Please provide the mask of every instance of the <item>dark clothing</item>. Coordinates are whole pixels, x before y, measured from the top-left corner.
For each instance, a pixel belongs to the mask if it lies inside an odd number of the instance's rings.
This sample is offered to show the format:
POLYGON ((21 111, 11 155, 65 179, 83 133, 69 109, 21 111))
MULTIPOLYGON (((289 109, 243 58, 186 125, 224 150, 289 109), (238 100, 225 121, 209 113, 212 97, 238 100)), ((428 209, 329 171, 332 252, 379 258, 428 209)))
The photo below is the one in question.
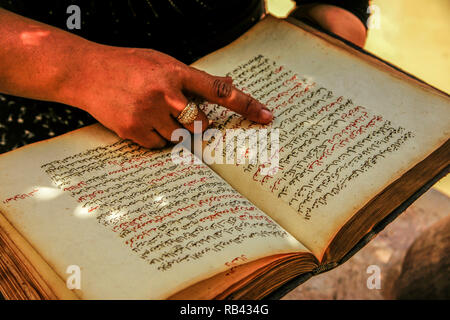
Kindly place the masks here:
MULTIPOLYGON (((152 48, 166 53, 188 64, 203 56, 224 46, 237 38, 257 22, 265 12, 265 5, 263 0, 137 0, 119 1, 57 0, 26 1, 22 0, 0 0, 0 6, 6 9, 22 15, 60 28, 77 34, 93 41, 110 45, 131 47, 152 48), (66 11, 71 4, 77 4, 81 10, 81 30, 67 30, 66 22, 69 15, 66 11)), ((75 108, 59 106, 55 104, 8 96, 0 94, 0 154, 26 144, 55 136, 95 122, 93 118, 86 113, 75 108)), ((314 2, 328 3, 342 7, 354 13, 365 25, 368 17, 367 10, 368 0, 350 1, 303 1, 297 0, 298 4, 314 2)))
POLYGON ((224 1, 210 0, 117 0, 113 1, 67 0, 44 0, 39 1, 13 0, 14 6, 11 10, 30 18, 67 30, 66 21, 69 15, 65 12, 70 4, 78 4, 81 10, 81 30, 68 30, 92 41, 115 46, 150 48, 167 53, 188 64, 200 57, 225 45, 238 37, 258 21, 264 12, 264 2, 259 0, 228 0, 224 1))
MULTIPOLYGON (((42 0, 38 1, 22 0, 0 0, 0 6, 27 17, 67 30, 66 21, 69 15, 65 12, 70 4, 78 4, 81 10, 81 30, 68 30, 95 42, 118 46, 152 48, 166 53, 188 64, 210 52, 214 51, 236 39, 257 22, 265 12, 265 2, 260 0, 139 0, 117 1, 67 0, 42 0)), ((351 1, 345 0, 312 1, 308 0, 296 0, 300 4, 315 2, 329 3, 343 7, 352 12, 362 20, 365 25, 368 16, 367 12, 368 0, 351 1)))

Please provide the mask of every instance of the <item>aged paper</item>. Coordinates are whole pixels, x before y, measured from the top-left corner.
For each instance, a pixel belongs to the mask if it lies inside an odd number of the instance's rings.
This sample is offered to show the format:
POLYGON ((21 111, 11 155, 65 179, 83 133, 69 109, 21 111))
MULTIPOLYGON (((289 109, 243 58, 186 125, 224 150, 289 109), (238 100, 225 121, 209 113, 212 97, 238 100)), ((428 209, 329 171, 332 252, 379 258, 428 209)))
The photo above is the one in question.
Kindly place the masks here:
POLYGON ((228 269, 230 264, 237 265, 271 255, 307 250, 272 220, 232 188, 204 164, 177 165, 172 162, 169 150, 155 152, 144 149, 128 141, 123 141, 100 125, 94 125, 54 139, 36 144, 1 156, 0 166, 1 180, 7 187, 0 191, 0 208, 10 222, 38 251, 61 278, 67 279, 66 269, 72 264, 81 268, 81 289, 75 292, 82 298, 93 299, 121 298, 126 299, 163 298, 196 282, 228 269))
MULTIPOLYGON (((231 76, 236 86, 266 104, 274 113, 274 122, 263 129, 279 129, 279 163, 272 175, 264 175, 259 171, 267 165, 250 163, 233 165, 213 164, 212 168, 241 193, 272 217, 304 244, 320 259, 329 242, 347 220, 379 192, 415 164, 426 157, 448 139, 450 131, 448 99, 431 94, 422 87, 411 84, 379 69, 341 49, 333 46, 295 26, 269 17, 233 44, 198 61, 195 66, 213 74, 231 76)), ((221 130, 242 128, 257 129, 261 127, 220 106, 206 103, 203 107, 208 116, 214 120, 214 127, 221 130)), ((219 146, 218 141, 212 140, 206 145, 219 146)))

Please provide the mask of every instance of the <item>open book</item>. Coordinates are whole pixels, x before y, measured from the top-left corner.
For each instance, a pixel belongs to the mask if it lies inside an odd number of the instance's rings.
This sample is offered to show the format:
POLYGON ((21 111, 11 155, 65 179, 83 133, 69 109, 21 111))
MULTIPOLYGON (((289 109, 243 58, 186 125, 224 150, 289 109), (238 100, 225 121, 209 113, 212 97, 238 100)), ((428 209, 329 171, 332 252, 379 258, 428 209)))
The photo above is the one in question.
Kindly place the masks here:
MULTIPOLYGON (((235 85, 264 103, 274 112, 274 121, 264 129, 279 131, 278 165, 272 175, 262 175, 263 164, 248 162, 239 164, 173 163, 170 149, 157 151, 144 149, 117 136, 98 124, 0 155, 0 290, 7 298, 162 299, 262 298, 299 276, 332 268, 377 224, 434 177, 447 168, 449 162, 450 100, 447 95, 414 79, 368 55, 298 22, 289 22, 267 17, 232 44, 196 62, 194 66, 216 75, 231 75, 235 85), (68 266, 79 266, 81 288, 69 290, 66 284, 68 266)), ((249 130, 261 127, 220 106, 206 103, 201 106, 218 130, 243 128, 249 130)), ((203 141, 205 148, 223 140, 203 141)))

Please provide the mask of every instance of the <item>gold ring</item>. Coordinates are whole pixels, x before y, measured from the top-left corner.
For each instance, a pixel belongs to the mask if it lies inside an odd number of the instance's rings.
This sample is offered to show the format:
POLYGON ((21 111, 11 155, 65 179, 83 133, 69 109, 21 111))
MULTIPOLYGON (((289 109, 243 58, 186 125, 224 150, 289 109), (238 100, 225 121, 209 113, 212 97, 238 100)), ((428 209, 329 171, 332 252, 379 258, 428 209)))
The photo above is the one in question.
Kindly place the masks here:
POLYGON ((188 102, 188 103, 177 118, 179 123, 184 124, 192 124, 197 117, 198 113, 198 108, 195 102, 190 101, 192 102, 188 102))

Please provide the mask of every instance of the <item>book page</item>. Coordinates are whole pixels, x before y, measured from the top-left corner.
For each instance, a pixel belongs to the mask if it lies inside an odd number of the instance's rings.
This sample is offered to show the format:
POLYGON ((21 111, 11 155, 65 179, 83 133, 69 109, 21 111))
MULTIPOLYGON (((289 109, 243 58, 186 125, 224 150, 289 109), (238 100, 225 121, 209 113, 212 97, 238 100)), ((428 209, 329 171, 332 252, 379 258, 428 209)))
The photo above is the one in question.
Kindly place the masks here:
POLYGON ((1 282, 2 286, 0 289, 4 299, 21 300, 50 299, 72 300, 79 299, 77 295, 66 287, 66 284, 21 235, 17 231, 6 219, 0 211, 0 262, 1 282))
MULTIPOLYGON (((236 152, 236 144, 225 139, 231 134, 225 129, 279 129, 278 150, 266 150, 269 158, 279 152, 279 162, 232 164, 214 164, 210 166, 237 190, 249 199, 308 247, 320 260, 327 246, 341 227, 374 196, 445 142, 450 136, 450 111, 448 98, 428 91, 421 86, 412 84, 374 67, 367 62, 287 22, 268 17, 233 44, 196 62, 195 66, 213 74, 232 76, 235 86, 267 105, 274 113, 273 123, 264 127, 244 120, 241 116, 220 106, 206 103, 201 106, 217 128, 224 133, 222 139, 212 139, 204 145, 221 153, 223 143, 236 152), (262 169, 272 169, 272 174, 262 174, 262 169)), ((248 155, 249 149, 244 148, 243 153, 248 155)))
POLYGON ((0 191, 0 210, 14 227, 21 233, 63 280, 68 278, 67 268, 72 265, 80 268, 81 289, 75 289, 76 294, 82 299, 156 299, 165 298, 184 288, 235 266, 267 256, 308 250, 271 219, 233 189, 204 164, 173 164, 170 150, 150 151, 128 141, 124 141, 100 125, 93 125, 53 139, 35 144, 0 156, 0 177, 2 184, 0 191))

